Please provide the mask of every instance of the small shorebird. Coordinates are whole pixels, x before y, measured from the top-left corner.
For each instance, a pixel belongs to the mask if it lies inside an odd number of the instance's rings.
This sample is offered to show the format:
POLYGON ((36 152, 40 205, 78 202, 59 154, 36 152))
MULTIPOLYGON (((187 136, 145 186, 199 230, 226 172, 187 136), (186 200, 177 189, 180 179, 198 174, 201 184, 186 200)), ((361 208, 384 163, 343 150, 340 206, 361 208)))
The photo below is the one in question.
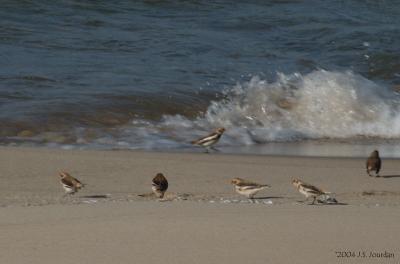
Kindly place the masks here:
POLYGON ((168 188, 168 182, 164 175, 161 173, 157 173, 157 175, 153 178, 152 183, 152 190, 153 192, 156 196, 157 197, 161 199, 163 198, 165 193, 168 188))
POLYGON ((292 183, 297 189, 300 193, 306 196, 306 200, 304 202, 308 200, 309 197, 313 197, 313 202, 310 204, 314 204, 316 200, 316 198, 322 195, 330 194, 330 192, 327 192, 321 189, 309 184, 305 183, 300 180, 296 179, 295 179, 291 181, 293 182, 292 183))
POLYGON ((83 187, 84 187, 84 184, 83 184, 77 179, 70 175, 69 173, 65 172, 60 172, 59 174, 60 178, 60 182, 62 185, 65 191, 65 195, 70 194, 72 195, 73 194, 83 187))
POLYGON ((252 182, 239 178, 235 178, 231 180, 231 185, 232 183, 235 187, 236 192, 240 194, 245 196, 250 199, 254 199, 254 195, 260 191, 266 188, 270 188, 272 186, 265 184, 260 184, 252 182))
POLYGON ((374 150, 370 155, 367 160, 366 163, 366 170, 368 175, 371 176, 372 176, 370 172, 373 171, 375 171, 375 177, 379 177, 379 172, 381 168, 381 160, 379 156, 379 152, 376 150, 374 150))
POLYGON ((201 146, 206 148, 206 152, 208 153, 210 148, 214 150, 218 150, 212 147, 212 146, 218 142, 222 135, 225 131, 225 128, 220 127, 222 128, 217 128, 215 131, 208 135, 197 140, 191 142, 191 144, 201 146))

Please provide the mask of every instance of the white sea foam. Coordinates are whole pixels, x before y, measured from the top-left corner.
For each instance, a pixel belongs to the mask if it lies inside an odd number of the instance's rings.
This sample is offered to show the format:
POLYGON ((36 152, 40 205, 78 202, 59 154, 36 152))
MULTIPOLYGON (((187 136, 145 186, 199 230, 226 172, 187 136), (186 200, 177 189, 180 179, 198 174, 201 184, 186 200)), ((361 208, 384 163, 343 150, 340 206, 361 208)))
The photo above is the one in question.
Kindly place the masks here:
MULTIPOLYGON (((133 120, 129 125, 116 129, 113 135, 106 133, 90 142, 96 146, 135 149, 172 149, 190 147, 190 141, 204 135, 217 127, 226 127, 226 132, 217 145, 222 147, 254 146, 260 144, 272 142, 287 142, 314 139, 330 139, 347 140, 368 138, 379 139, 400 139, 400 95, 395 91, 383 85, 378 84, 352 72, 336 72, 320 70, 307 74, 278 74, 276 80, 271 81, 256 77, 251 78, 248 82, 239 83, 225 91, 223 99, 218 101, 212 101, 205 112, 192 120, 181 115, 164 115, 161 121, 133 120)), ((371 152, 369 148, 360 152, 364 153, 371 152)))
POLYGON ((193 121, 181 116, 165 116, 158 126, 163 129, 167 129, 172 137, 193 138, 196 134, 200 135, 207 131, 220 126, 227 128, 226 134, 222 143, 229 145, 245 145, 275 141, 285 141, 328 138, 339 139, 359 137, 400 138, 400 113, 399 109, 400 97, 396 92, 382 85, 377 84, 359 75, 349 72, 334 72, 319 70, 306 75, 296 74, 288 75, 278 74, 277 80, 270 82, 254 76, 249 82, 239 84, 227 91, 223 100, 212 102, 204 115, 200 116, 193 121))

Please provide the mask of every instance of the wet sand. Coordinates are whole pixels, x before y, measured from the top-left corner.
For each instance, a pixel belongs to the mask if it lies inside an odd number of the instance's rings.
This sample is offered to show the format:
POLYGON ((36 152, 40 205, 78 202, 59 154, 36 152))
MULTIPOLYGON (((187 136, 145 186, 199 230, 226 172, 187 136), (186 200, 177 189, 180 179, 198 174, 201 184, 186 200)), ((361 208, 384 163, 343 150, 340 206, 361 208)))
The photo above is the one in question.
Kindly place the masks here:
POLYGON ((244 263, 396 263, 400 261, 398 220, 400 216, 400 161, 393 159, 384 159, 381 178, 370 178, 365 174, 364 159, 291 157, 211 154, 138 152, 122 151, 71 151, 47 149, 2 147, 0 151, 0 173, 2 181, 0 196, 0 263, 244 263), (300 202, 305 199, 291 186, 290 181, 296 177, 333 192, 340 205, 310 205, 300 202), (260 192, 255 204, 237 195, 229 182, 234 176, 272 185, 270 189, 260 192), (149 192, 151 179, 157 172, 164 172, 170 183, 166 201, 160 202, 150 197, 143 198, 137 195, 149 192), (57 173, 60 169, 68 171, 87 185, 82 191, 71 197, 63 198, 63 189, 59 183, 57 173))

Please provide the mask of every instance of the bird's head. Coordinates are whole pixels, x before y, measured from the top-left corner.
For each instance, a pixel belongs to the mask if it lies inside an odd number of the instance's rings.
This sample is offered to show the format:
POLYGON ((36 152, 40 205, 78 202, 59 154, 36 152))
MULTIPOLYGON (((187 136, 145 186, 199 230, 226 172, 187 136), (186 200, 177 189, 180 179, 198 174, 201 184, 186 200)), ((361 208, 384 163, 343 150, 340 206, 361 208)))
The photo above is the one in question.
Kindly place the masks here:
POLYGON ((301 181, 297 179, 293 179, 292 181, 292 185, 296 187, 297 189, 298 187, 302 182, 301 181))
POLYGON ((59 172, 59 175, 61 179, 63 179, 69 176, 70 175, 66 172, 63 171, 59 172))
POLYGON ((378 150, 374 150, 371 154, 370 156, 375 158, 379 157, 379 151, 378 150))
POLYGON ((166 177, 162 174, 164 173, 157 173, 155 177, 153 179, 153 183, 157 183, 166 182, 167 184, 167 180, 166 177))
POLYGON ((164 178, 166 177, 162 174, 164 173, 157 173, 155 177, 164 178))
POLYGON ((223 134, 225 132, 225 128, 221 127, 219 128, 218 128, 214 131, 219 134, 223 134))
POLYGON ((231 184, 236 185, 241 184, 239 183, 243 182, 243 179, 239 178, 235 178, 231 180, 231 184))

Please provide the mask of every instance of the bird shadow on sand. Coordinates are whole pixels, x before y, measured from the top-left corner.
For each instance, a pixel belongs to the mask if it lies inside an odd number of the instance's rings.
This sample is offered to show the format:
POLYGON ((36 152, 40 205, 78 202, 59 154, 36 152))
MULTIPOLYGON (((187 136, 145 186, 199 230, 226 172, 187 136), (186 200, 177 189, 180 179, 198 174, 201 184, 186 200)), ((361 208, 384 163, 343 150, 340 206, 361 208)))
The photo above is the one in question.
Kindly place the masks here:
POLYGON ((277 196, 266 196, 264 197, 254 197, 255 200, 261 200, 276 199, 283 199, 287 197, 277 196))
POLYGON ((381 176, 375 178, 400 178, 400 175, 383 175, 381 176))
POLYGON ((91 195, 79 196, 80 198, 95 199, 105 199, 110 198, 110 195, 104 194, 97 194, 95 195, 91 195))
POLYGON ((310 202, 301 201, 297 201, 298 203, 314 206, 344 206, 349 204, 345 203, 339 202, 335 203, 319 202, 313 203, 315 204, 308 203, 310 202))
POLYGON ((326 206, 345 206, 349 204, 347 203, 337 202, 339 203, 321 203, 317 205, 326 206))

